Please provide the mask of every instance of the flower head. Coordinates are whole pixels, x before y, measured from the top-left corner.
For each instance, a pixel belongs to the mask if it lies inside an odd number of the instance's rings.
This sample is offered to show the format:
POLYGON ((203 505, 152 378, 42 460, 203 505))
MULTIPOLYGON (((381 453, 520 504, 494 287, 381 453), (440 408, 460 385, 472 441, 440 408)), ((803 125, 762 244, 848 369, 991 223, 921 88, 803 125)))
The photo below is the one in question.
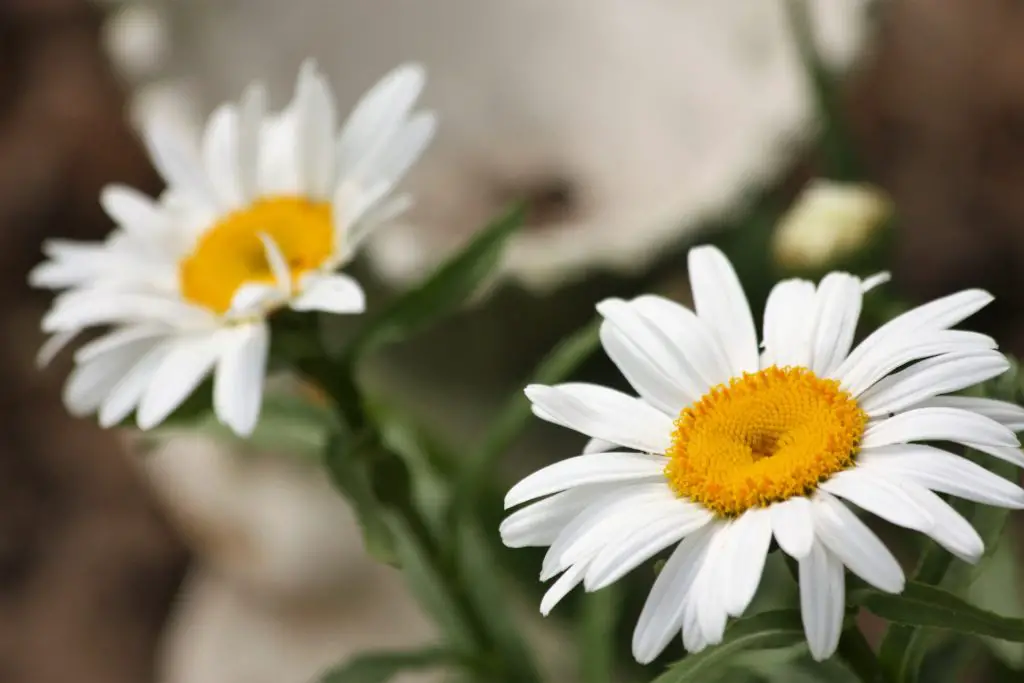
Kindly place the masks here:
POLYGON ((845 273, 830 273, 817 285, 797 278, 776 284, 767 301, 761 346, 747 300, 728 260, 714 247, 698 247, 689 253, 689 269, 696 312, 655 295, 600 303, 602 345, 639 396, 589 384, 527 387, 535 415, 593 438, 583 454, 551 465, 521 480, 506 496, 506 507, 542 499, 511 514, 501 525, 503 540, 510 546, 549 546, 541 578, 559 577, 540 604, 544 614, 581 581, 588 592, 607 586, 664 549, 675 547, 654 584, 633 635, 633 655, 648 663, 679 633, 691 652, 721 641, 728 618, 743 614, 757 590, 771 541, 798 561, 803 624, 812 654, 822 660, 835 651, 844 615, 844 566, 881 591, 901 592, 905 575, 889 550, 847 505, 852 504, 900 526, 919 531, 968 562, 981 557, 983 539, 937 492, 1010 508, 1024 508, 1024 490, 963 457, 921 442, 956 442, 1022 466, 1024 459, 1012 429, 1024 429, 1024 409, 1001 401, 947 395, 1003 373, 1010 365, 991 338, 978 333, 950 329, 992 300, 983 290, 966 291, 920 306, 886 323, 853 347, 863 293, 884 278, 861 279, 845 273))
POLYGON ((394 188, 431 139, 435 123, 430 113, 410 113, 424 81, 418 66, 403 66, 385 77, 363 98, 339 132, 332 92, 312 61, 303 64, 292 101, 280 114, 267 113, 265 90, 259 83, 249 87, 238 104, 223 104, 210 118, 199 144, 152 125, 144 135, 154 164, 167 183, 166 192, 156 201, 127 186, 105 187, 100 202, 118 226, 103 244, 51 241, 45 248, 49 260, 34 269, 30 280, 37 286, 63 290, 42 322, 44 331, 55 335, 41 354, 48 357, 82 329, 104 325, 114 330, 76 352, 76 366, 64 393, 69 409, 80 415, 98 410, 102 425, 117 424, 137 407, 137 422, 143 429, 159 423, 177 407, 210 372, 214 371, 214 407, 219 418, 239 434, 251 433, 258 416, 269 343, 268 315, 281 308, 349 314, 364 310, 364 292, 351 277, 337 272, 372 229, 409 205, 408 196, 390 197, 394 188))

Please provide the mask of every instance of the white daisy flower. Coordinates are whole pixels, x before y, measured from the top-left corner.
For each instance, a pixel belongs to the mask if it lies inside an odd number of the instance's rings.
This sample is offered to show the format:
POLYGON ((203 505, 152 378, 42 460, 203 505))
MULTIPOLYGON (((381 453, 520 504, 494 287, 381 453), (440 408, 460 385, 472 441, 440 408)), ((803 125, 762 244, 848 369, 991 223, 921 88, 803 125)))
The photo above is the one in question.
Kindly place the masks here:
POLYGON ((593 438, 583 455, 553 464, 525 478, 507 493, 506 508, 542 499, 509 515, 500 528, 507 546, 549 546, 541 576, 545 580, 559 576, 540 604, 544 614, 581 581, 588 592, 605 587, 664 549, 676 546, 654 583, 633 635, 633 655, 642 663, 651 662, 680 631, 686 648, 694 652, 721 641, 728 617, 742 615, 756 593, 771 540, 798 562, 803 623, 811 652, 820 661, 836 650, 844 614, 844 566, 879 590, 897 593, 904 588, 904 575, 894 556, 846 504, 853 504, 892 523, 926 534, 957 556, 972 562, 981 556, 984 543, 968 522, 935 493, 945 493, 996 506, 1024 508, 1023 489, 966 459, 922 442, 955 442, 1022 466, 1024 459, 1013 431, 1024 428, 1024 408, 994 400, 946 395, 1003 373, 1009 364, 992 339, 979 333, 949 329, 992 301, 985 291, 969 290, 920 306, 883 325, 851 351, 864 293, 884 277, 863 281, 846 273, 831 273, 818 284, 794 279, 777 284, 767 301, 761 353, 752 314, 735 272, 721 251, 700 246, 689 253, 689 271, 696 312, 655 295, 600 303, 602 346, 640 396, 586 383, 527 387, 535 415, 593 438))
POLYGON ((344 314, 362 312, 365 304, 361 287, 349 276, 337 273, 372 229, 409 206, 408 196, 390 197, 393 189, 424 149, 436 128, 432 113, 410 113, 425 80, 421 67, 410 65, 394 70, 365 95, 338 133, 333 95, 312 60, 302 66, 292 102, 279 114, 267 114, 264 86, 253 83, 238 104, 225 104, 212 115, 199 143, 153 125, 144 134, 154 164, 168 185, 158 202, 131 188, 117 185, 104 188, 100 202, 118 226, 106 242, 91 245, 54 240, 44 247, 49 259, 34 270, 30 280, 35 286, 69 290, 59 295, 43 321, 43 330, 54 335, 41 352, 44 362, 81 329, 112 325, 112 331, 76 352, 76 366, 65 389, 65 402, 74 414, 97 412, 104 427, 117 424, 135 409, 138 426, 149 428, 164 420, 212 370, 214 374, 214 408, 220 420, 240 434, 250 434, 258 418, 269 343, 268 315, 281 308, 344 314))

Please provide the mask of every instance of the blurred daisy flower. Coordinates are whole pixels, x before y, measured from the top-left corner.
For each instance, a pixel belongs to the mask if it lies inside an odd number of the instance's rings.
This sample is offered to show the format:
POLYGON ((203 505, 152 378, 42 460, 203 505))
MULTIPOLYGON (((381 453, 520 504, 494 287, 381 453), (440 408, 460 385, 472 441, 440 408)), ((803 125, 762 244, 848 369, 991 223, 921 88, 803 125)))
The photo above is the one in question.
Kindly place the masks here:
POLYGON ((224 104, 212 114, 200 141, 183 137, 179 130, 152 124, 143 134, 154 164, 168 185, 163 195, 156 201, 127 186, 113 185, 102 190, 101 204, 118 226, 104 243, 88 244, 54 240, 43 247, 49 259, 31 272, 33 286, 67 290, 58 296, 42 322, 44 332, 54 335, 41 352, 43 363, 84 328, 108 325, 114 329, 75 352, 76 366, 66 386, 63 398, 75 415, 98 411, 101 425, 116 425, 135 409, 137 424, 145 429, 164 421, 212 370, 214 374, 214 408, 219 419, 240 435, 250 434, 258 419, 270 334, 267 316, 279 309, 359 314, 364 308, 364 294, 353 278, 336 272, 377 225, 401 212, 410 203, 407 196, 391 197, 393 189, 422 152, 434 133, 435 121, 431 113, 410 113, 424 83, 423 69, 409 64, 392 72, 367 93, 338 132, 334 96, 313 62, 303 64, 292 101, 280 114, 267 113, 265 87, 257 83, 249 87, 238 104, 224 104))
POLYGON ((689 271, 696 312, 655 295, 600 303, 602 346, 640 396, 586 383, 527 387, 536 416, 593 437, 584 454, 550 465, 519 482, 506 494, 506 508, 544 498, 509 515, 500 528, 507 546, 550 546, 543 563, 542 579, 558 578, 541 602, 545 614, 581 581, 588 592, 607 586, 662 550, 675 546, 649 594, 633 636, 633 655, 642 663, 651 662, 680 631, 685 647, 693 652, 722 641, 727 619, 743 614, 757 590, 772 539, 799 564, 800 599, 806 637, 815 659, 829 658, 837 646, 845 610, 844 566, 881 591, 901 592, 906 578, 890 551, 847 505, 851 503, 899 526, 922 532, 962 559, 975 562, 983 552, 982 538, 937 492, 997 506, 1024 509, 1024 489, 955 454, 920 442, 956 442, 1021 466, 1024 462, 1014 430, 1024 429, 1024 409, 1005 402, 947 395, 1003 373, 1010 365, 989 336, 951 328, 992 301, 986 291, 964 291, 911 310, 881 326, 851 350, 865 290, 884 280, 831 272, 817 285, 797 278, 776 284, 767 302, 760 347, 751 310, 733 267, 720 251, 702 246, 689 252, 689 271))
POLYGON ((893 213, 893 205, 887 194, 878 187, 861 183, 843 183, 819 179, 808 186, 787 214, 783 216, 774 235, 772 245, 775 258, 781 265, 791 268, 824 268, 843 258, 855 253, 869 244, 893 213))

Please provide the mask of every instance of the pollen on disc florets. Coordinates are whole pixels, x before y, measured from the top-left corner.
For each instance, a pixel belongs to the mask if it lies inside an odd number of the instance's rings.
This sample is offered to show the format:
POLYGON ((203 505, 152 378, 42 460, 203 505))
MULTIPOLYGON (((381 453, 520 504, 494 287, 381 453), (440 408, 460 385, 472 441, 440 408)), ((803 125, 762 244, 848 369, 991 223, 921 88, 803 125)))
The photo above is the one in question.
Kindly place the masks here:
POLYGON ((675 494, 698 502, 723 517, 735 517, 749 509, 812 493, 818 484, 853 464, 868 418, 850 394, 841 389, 837 380, 819 378, 806 367, 770 367, 755 373, 747 373, 715 387, 678 416, 665 474, 675 494))
POLYGON ((249 206, 224 216, 198 239, 193 251, 179 263, 179 281, 181 294, 185 299, 218 313, 226 313, 238 288, 247 283, 274 283, 274 278, 260 235, 264 234, 274 241, 285 260, 295 283, 304 274, 319 267, 330 258, 335 249, 331 204, 293 196, 259 198, 249 206))

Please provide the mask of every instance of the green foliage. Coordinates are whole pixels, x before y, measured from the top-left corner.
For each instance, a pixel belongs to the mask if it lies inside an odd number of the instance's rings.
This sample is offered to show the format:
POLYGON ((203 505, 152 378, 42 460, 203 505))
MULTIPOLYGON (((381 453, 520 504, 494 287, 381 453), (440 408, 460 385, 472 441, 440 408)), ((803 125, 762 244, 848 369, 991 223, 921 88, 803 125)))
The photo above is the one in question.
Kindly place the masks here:
POLYGON ((401 673, 435 668, 446 665, 450 666, 460 660, 457 654, 443 648, 426 648, 426 649, 407 651, 383 651, 358 655, 320 677, 320 683, 386 683, 401 673))

